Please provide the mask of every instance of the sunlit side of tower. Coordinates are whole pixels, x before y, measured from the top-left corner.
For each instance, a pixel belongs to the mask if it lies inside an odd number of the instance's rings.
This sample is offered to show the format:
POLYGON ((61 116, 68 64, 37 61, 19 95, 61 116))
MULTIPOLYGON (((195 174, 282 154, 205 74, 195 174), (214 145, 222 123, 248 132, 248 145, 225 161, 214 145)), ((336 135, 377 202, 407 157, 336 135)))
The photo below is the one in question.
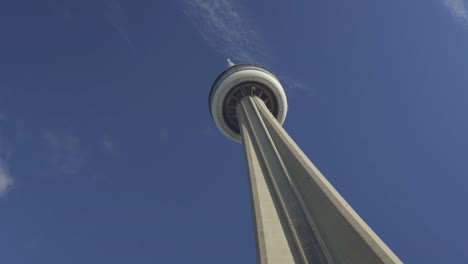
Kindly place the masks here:
POLYGON ((210 112, 217 126, 224 135, 230 139, 243 144, 248 170, 257 246, 258 264, 287 264, 291 263, 312 264, 338 263, 353 264, 402 263, 399 259, 356 213, 299 148, 282 127, 287 111, 287 99, 281 84, 276 76, 266 68, 251 64, 234 64, 228 60, 228 69, 221 73, 212 86, 209 97, 210 112))

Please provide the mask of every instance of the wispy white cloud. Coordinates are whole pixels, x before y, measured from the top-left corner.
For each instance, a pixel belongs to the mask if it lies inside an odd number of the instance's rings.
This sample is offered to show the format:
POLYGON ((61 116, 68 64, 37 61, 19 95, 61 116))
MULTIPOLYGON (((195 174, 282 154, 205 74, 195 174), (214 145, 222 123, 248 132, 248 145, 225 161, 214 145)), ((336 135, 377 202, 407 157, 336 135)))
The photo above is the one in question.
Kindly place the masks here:
MULTIPOLYGON (((258 63, 263 65, 267 65, 271 62, 273 57, 268 52, 260 33, 252 23, 249 23, 245 13, 236 1, 230 0, 184 0, 187 7, 187 14, 201 35, 209 45, 227 57, 234 59, 234 62, 241 63, 258 63)), ((295 93, 303 95, 311 95, 312 93, 308 87, 296 79, 281 77, 280 79, 285 87, 295 93)))
POLYGON ((102 142, 104 149, 107 153, 114 155, 118 154, 118 150, 117 146, 114 141, 113 141, 107 136, 105 136, 102 142))
POLYGON ((48 131, 44 135, 45 140, 48 144, 50 153, 49 160, 50 164, 56 169, 63 173, 70 175, 78 173, 81 167, 82 159, 80 153, 80 143, 77 137, 71 134, 67 133, 60 133, 48 131))
POLYGON ((265 52, 265 47, 262 39, 253 25, 247 22, 248 20, 244 14, 240 10, 240 6, 237 5, 235 1, 223 0, 185 0, 187 14, 202 36, 211 46, 227 57, 231 57, 238 62, 249 62, 264 63, 270 59, 269 54, 265 52))
POLYGON ((128 19, 125 11, 118 0, 104 0, 105 8, 105 16, 107 20, 118 33, 121 38, 126 41, 130 49, 134 52, 134 48, 129 36, 128 19))
POLYGON ((447 6, 454 17, 466 26, 468 26, 468 12, 467 8, 468 2, 467 0, 443 0, 444 4, 447 6))
POLYGON ((303 84, 305 83, 300 82, 295 79, 288 76, 279 76, 279 78, 289 98, 299 97, 304 96, 310 96, 314 95, 314 91, 310 86, 303 84))
POLYGON ((13 185, 14 181, 10 173, 6 163, 3 159, 0 159, 0 197, 4 196, 8 191, 12 185, 13 185))
POLYGON ((8 168, 7 160, 9 161, 11 157, 12 152, 6 141, 4 137, 4 129, 3 125, 6 120, 6 116, 0 112, 0 198, 6 194, 14 183, 14 180, 8 168))

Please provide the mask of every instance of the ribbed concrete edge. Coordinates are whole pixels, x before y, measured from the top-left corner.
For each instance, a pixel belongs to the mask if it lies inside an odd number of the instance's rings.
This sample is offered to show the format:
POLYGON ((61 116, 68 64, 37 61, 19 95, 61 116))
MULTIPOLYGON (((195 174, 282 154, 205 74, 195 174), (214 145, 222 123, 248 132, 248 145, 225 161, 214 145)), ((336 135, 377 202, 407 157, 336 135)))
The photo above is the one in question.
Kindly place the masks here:
POLYGON ((403 263, 363 220, 352 208, 312 163, 282 127, 272 116, 262 101, 257 98, 253 98, 276 146, 281 154, 283 162, 287 166, 291 180, 295 187, 297 193, 317 227, 320 234, 330 252, 335 263, 373 264, 378 263, 403 263))
POLYGON ((291 240, 291 234, 286 226, 286 222, 279 206, 279 202, 271 183, 268 169, 265 169, 266 164, 258 141, 259 133, 264 135, 267 130, 259 131, 251 126, 254 125, 257 127, 263 125, 259 114, 253 114, 252 107, 256 107, 252 104, 247 105, 239 104, 237 111, 240 123, 240 127, 248 171, 248 177, 250 185, 251 196, 257 253, 257 259, 259 264, 292 264, 301 263, 296 250, 291 240), (253 133, 255 129, 258 133, 253 133))

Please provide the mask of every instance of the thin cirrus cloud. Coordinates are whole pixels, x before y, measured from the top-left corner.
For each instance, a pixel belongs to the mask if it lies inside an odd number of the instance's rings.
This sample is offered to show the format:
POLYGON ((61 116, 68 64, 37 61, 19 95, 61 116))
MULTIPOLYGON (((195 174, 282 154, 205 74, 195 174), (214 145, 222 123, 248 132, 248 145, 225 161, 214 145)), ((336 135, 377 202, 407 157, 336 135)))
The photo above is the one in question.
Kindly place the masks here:
POLYGON ((6 162, 4 160, 0 159, 0 197, 4 196, 13 184, 14 182, 13 178, 12 178, 7 166, 6 162))
POLYGON ((80 170, 82 164, 82 160, 80 148, 80 143, 78 138, 72 134, 68 133, 61 132, 54 132, 48 131, 43 135, 48 145, 50 155, 49 156, 49 164, 56 170, 67 175, 77 174, 80 170))
POLYGON ((185 0, 186 8, 186 13, 205 41, 213 48, 236 61, 245 62, 249 62, 264 63, 268 61, 270 56, 264 51, 265 47, 262 45, 263 41, 256 30, 246 21, 248 20, 234 1, 224 0, 185 0))
POLYGON ((110 138, 106 136, 103 141, 103 146, 106 152, 110 154, 117 154, 117 149, 115 144, 110 138))
POLYGON ((443 0, 444 4, 447 6, 454 17, 466 26, 468 27, 468 11, 466 7, 468 5, 468 1, 464 0, 443 0))
MULTIPOLYGON (((8 168, 7 160, 10 158, 11 152, 7 150, 3 139, 1 126, 0 127, 0 197, 4 196, 8 191, 10 189, 14 182, 14 180, 8 168)), ((0 113, 0 126, 2 121, 2 120, 6 119, 4 114, 0 113)))
POLYGON ((104 0, 105 8, 105 17, 111 26, 116 30, 119 35, 128 45, 130 49, 134 52, 135 51, 129 35, 128 17, 127 16, 124 8, 123 8, 118 0, 104 0))
MULTIPOLYGON (((268 53, 260 34, 253 25, 249 23, 241 8, 236 1, 228 0, 184 0, 186 5, 186 13, 191 21, 205 41, 213 48, 227 57, 231 58, 236 62, 241 62, 257 63, 267 65, 272 61, 272 56, 268 53)), ((290 94, 311 95, 311 92, 307 86, 294 78, 282 75, 281 80, 283 85, 293 93, 290 94)))

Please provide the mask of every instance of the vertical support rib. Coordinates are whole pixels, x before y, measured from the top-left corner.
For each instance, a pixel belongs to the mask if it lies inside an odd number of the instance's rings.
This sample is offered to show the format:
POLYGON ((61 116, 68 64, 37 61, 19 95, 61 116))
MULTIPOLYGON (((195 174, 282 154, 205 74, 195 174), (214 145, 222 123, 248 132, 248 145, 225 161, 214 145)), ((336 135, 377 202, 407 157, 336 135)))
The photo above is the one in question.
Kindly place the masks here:
MULTIPOLYGON (((268 204, 275 206, 276 210, 276 217, 282 226, 277 225, 278 230, 273 230, 273 232, 282 233, 288 243, 282 243, 283 247, 288 247, 295 259, 289 263, 320 264, 324 264, 329 263, 326 258, 322 248, 312 228, 301 204, 291 185, 289 173, 281 158, 280 154, 276 148, 259 112, 252 97, 245 97, 238 106, 237 112, 241 125, 241 129, 248 162, 250 178, 252 182, 257 182, 259 177, 262 177, 269 189, 269 194, 272 201, 268 204)), ((270 241, 261 241, 262 247, 271 244, 270 248, 266 248, 259 254, 267 254, 267 258, 273 259, 263 263, 276 263, 271 256, 277 254, 274 250, 275 245, 270 241)), ((254 201, 254 205, 260 206, 259 210, 255 209, 255 213, 261 211, 263 204, 259 201, 254 201)), ((253 197, 261 195, 258 190, 253 190, 253 197)), ((257 219, 257 223, 264 225, 265 219, 257 219)), ((263 230, 263 236, 258 238, 265 240, 265 235, 263 230)), ((287 251, 287 248, 280 250, 287 251)))
POLYGON ((361 264, 390 263, 402 263, 353 210, 308 159, 271 114, 263 102, 258 98, 249 96, 241 100, 236 110, 239 121, 249 173, 256 231, 259 262, 263 264, 311 263, 357 263, 361 264))

